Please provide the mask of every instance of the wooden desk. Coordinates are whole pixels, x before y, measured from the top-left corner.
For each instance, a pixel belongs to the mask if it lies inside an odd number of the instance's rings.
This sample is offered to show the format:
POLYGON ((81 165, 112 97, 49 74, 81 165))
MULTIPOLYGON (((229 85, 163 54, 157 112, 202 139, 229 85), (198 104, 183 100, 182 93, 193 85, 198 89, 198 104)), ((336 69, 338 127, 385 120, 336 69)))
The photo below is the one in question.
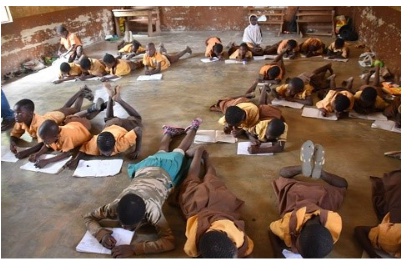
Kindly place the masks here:
MULTIPOLYGON (((112 10, 113 14, 115 18, 124 17, 125 19, 125 32, 129 30, 129 22, 136 22, 147 23, 148 27, 147 34, 148 32, 148 36, 152 36, 161 32, 160 28, 160 24, 159 9, 158 7, 149 6, 147 7, 136 7, 129 9, 116 9, 112 10), (155 24, 155 33, 153 30, 153 24, 155 24)), ((119 23, 118 19, 115 19, 116 34, 120 37, 120 32, 119 23)))

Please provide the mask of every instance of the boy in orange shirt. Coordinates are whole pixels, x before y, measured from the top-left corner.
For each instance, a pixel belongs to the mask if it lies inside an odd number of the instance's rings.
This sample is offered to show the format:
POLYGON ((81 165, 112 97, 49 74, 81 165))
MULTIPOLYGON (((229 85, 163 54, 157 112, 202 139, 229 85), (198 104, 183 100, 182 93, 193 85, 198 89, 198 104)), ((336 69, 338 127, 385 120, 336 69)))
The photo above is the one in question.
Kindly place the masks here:
POLYGON ((83 57, 79 62, 80 67, 82 71, 82 75, 77 78, 82 81, 83 81, 88 78, 105 76, 107 74, 106 67, 103 61, 97 59, 85 57, 83 57))
POLYGON ((83 46, 81 41, 79 37, 74 33, 69 32, 63 25, 61 25, 56 28, 57 34, 61 37, 60 44, 58 50, 58 56, 65 56, 69 54, 68 62, 70 63, 74 61, 75 60, 79 60, 81 56, 82 58, 83 52, 83 46), (62 48, 66 48, 66 52, 63 53, 61 52, 62 48))
POLYGON ((139 68, 143 67, 143 65, 141 60, 136 62, 129 60, 120 59, 116 59, 113 55, 106 53, 103 58, 103 61, 106 67, 106 72, 111 75, 108 77, 102 77, 100 81, 105 82, 110 80, 116 78, 123 76, 128 75, 133 71, 138 69, 139 68))

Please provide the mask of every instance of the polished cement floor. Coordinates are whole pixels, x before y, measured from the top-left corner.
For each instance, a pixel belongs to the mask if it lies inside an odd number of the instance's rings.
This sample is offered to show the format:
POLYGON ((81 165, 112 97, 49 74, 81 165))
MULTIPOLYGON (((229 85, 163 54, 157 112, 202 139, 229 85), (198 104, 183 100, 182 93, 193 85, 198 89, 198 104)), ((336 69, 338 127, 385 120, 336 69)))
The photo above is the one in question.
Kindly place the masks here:
MULTIPOLYGON (((143 117, 144 127, 142 151, 138 160, 132 161, 125 159, 120 173, 114 177, 96 178, 73 178, 73 171, 66 169, 55 175, 20 170, 26 159, 13 163, 1 162, 1 258, 110 258, 106 255, 79 253, 74 249, 86 231, 81 215, 113 200, 130 182, 126 172, 127 164, 137 162, 156 151, 162 135, 162 124, 186 126, 197 116, 203 119, 201 129, 222 129, 216 121, 221 117, 219 113, 209 111, 209 106, 222 97, 244 94, 258 74, 258 70, 266 61, 254 61, 244 65, 200 62, 204 52, 204 41, 208 36, 215 35, 220 36, 224 44, 233 41, 240 44, 242 32, 187 32, 163 33, 158 37, 135 36, 142 44, 163 42, 169 53, 175 53, 190 45, 193 53, 185 56, 163 73, 162 81, 136 81, 137 77, 144 72, 140 70, 113 83, 122 86, 122 97, 137 109, 143 117)), ((343 220, 343 231, 329 258, 361 258, 362 250, 353 236, 354 227, 360 225, 375 225, 377 221, 371 203, 370 176, 380 176, 384 173, 400 167, 402 161, 384 156, 385 151, 401 150, 401 134, 372 128, 372 121, 357 119, 331 121, 301 117, 301 109, 281 108, 289 126, 288 139, 284 152, 269 156, 244 156, 236 154, 237 144, 215 143, 206 146, 219 175, 234 193, 246 202, 241 212, 246 224, 246 230, 255 245, 251 258, 272 258, 273 254, 268 235, 269 224, 278 219, 277 201, 270 182, 277 177, 281 167, 299 164, 300 147, 307 139, 324 146, 326 154, 324 169, 348 179, 349 186, 345 200, 339 212, 343 220)), ((23 98, 33 99, 37 113, 43 113, 61 107, 68 98, 82 86, 85 82, 50 83, 57 77, 57 64, 18 80, 1 83, 11 105, 23 98)), ((138 256, 142 258, 188 258, 183 251, 185 240, 185 222, 177 208, 164 204, 165 214, 176 237, 176 249, 166 253, 138 256)), ((351 58, 348 63, 332 62, 338 83, 351 76, 355 77, 354 86, 362 84, 359 76, 363 71, 357 61, 362 49, 355 49, 355 43, 351 43, 351 58)), ((300 59, 285 61, 287 76, 292 77, 304 71, 310 71, 326 63, 322 58, 300 59)), ((117 42, 106 41, 86 48, 86 52, 91 56, 100 58, 107 52, 115 54, 117 42)), ((287 35, 279 37, 270 32, 265 32, 264 45, 270 45, 281 39, 293 37, 300 41, 304 38, 287 35)), ((92 121, 96 131, 102 127, 104 112, 92 121)), ((87 85, 95 91, 101 89, 100 81, 87 81, 87 85)), ((9 132, 3 132, 1 138, 2 146, 9 146, 9 132)), ((333 40, 329 37, 322 37, 326 43, 333 40)), ((85 100, 84 107, 91 103, 85 100)))

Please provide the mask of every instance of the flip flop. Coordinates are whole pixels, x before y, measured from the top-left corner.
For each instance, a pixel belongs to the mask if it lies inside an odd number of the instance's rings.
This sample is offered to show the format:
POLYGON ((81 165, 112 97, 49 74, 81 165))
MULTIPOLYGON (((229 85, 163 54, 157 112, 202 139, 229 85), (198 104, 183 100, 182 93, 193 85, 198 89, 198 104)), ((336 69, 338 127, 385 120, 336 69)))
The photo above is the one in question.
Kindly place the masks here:
POLYGON ((312 178, 318 179, 321 175, 322 167, 324 165, 325 161, 324 155, 325 153, 324 148, 319 144, 315 144, 314 149, 315 147, 314 160, 314 165, 312 173, 312 178))
POLYGON ((301 148, 300 160, 302 161, 302 174, 307 177, 311 176, 313 168, 313 164, 312 162, 314 151, 314 147, 315 149, 313 142, 310 140, 306 140, 303 144, 301 148))

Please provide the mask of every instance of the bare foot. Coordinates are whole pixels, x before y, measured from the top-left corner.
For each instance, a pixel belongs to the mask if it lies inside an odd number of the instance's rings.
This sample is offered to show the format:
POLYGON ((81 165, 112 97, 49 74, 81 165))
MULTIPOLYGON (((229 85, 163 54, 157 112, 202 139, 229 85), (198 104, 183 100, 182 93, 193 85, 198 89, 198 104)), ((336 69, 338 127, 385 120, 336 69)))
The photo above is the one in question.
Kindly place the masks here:
POLYGON ((110 97, 112 98, 113 97, 115 93, 113 89, 111 84, 108 82, 106 82, 103 84, 109 96, 110 97))
POLYGON ((159 49, 160 53, 166 54, 167 52, 167 50, 165 48, 163 43, 160 43, 159 45, 159 49))
POLYGON ((191 56, 192 52, 192 51, 190 47, 188 46, 187 46, 186 50, 191 56))
POLYGON ((114 95, 112 97, 113 100, 117 102, 121 99, 120 97, 121 87, 117 85, 116 87, 115 85, 114 95))

